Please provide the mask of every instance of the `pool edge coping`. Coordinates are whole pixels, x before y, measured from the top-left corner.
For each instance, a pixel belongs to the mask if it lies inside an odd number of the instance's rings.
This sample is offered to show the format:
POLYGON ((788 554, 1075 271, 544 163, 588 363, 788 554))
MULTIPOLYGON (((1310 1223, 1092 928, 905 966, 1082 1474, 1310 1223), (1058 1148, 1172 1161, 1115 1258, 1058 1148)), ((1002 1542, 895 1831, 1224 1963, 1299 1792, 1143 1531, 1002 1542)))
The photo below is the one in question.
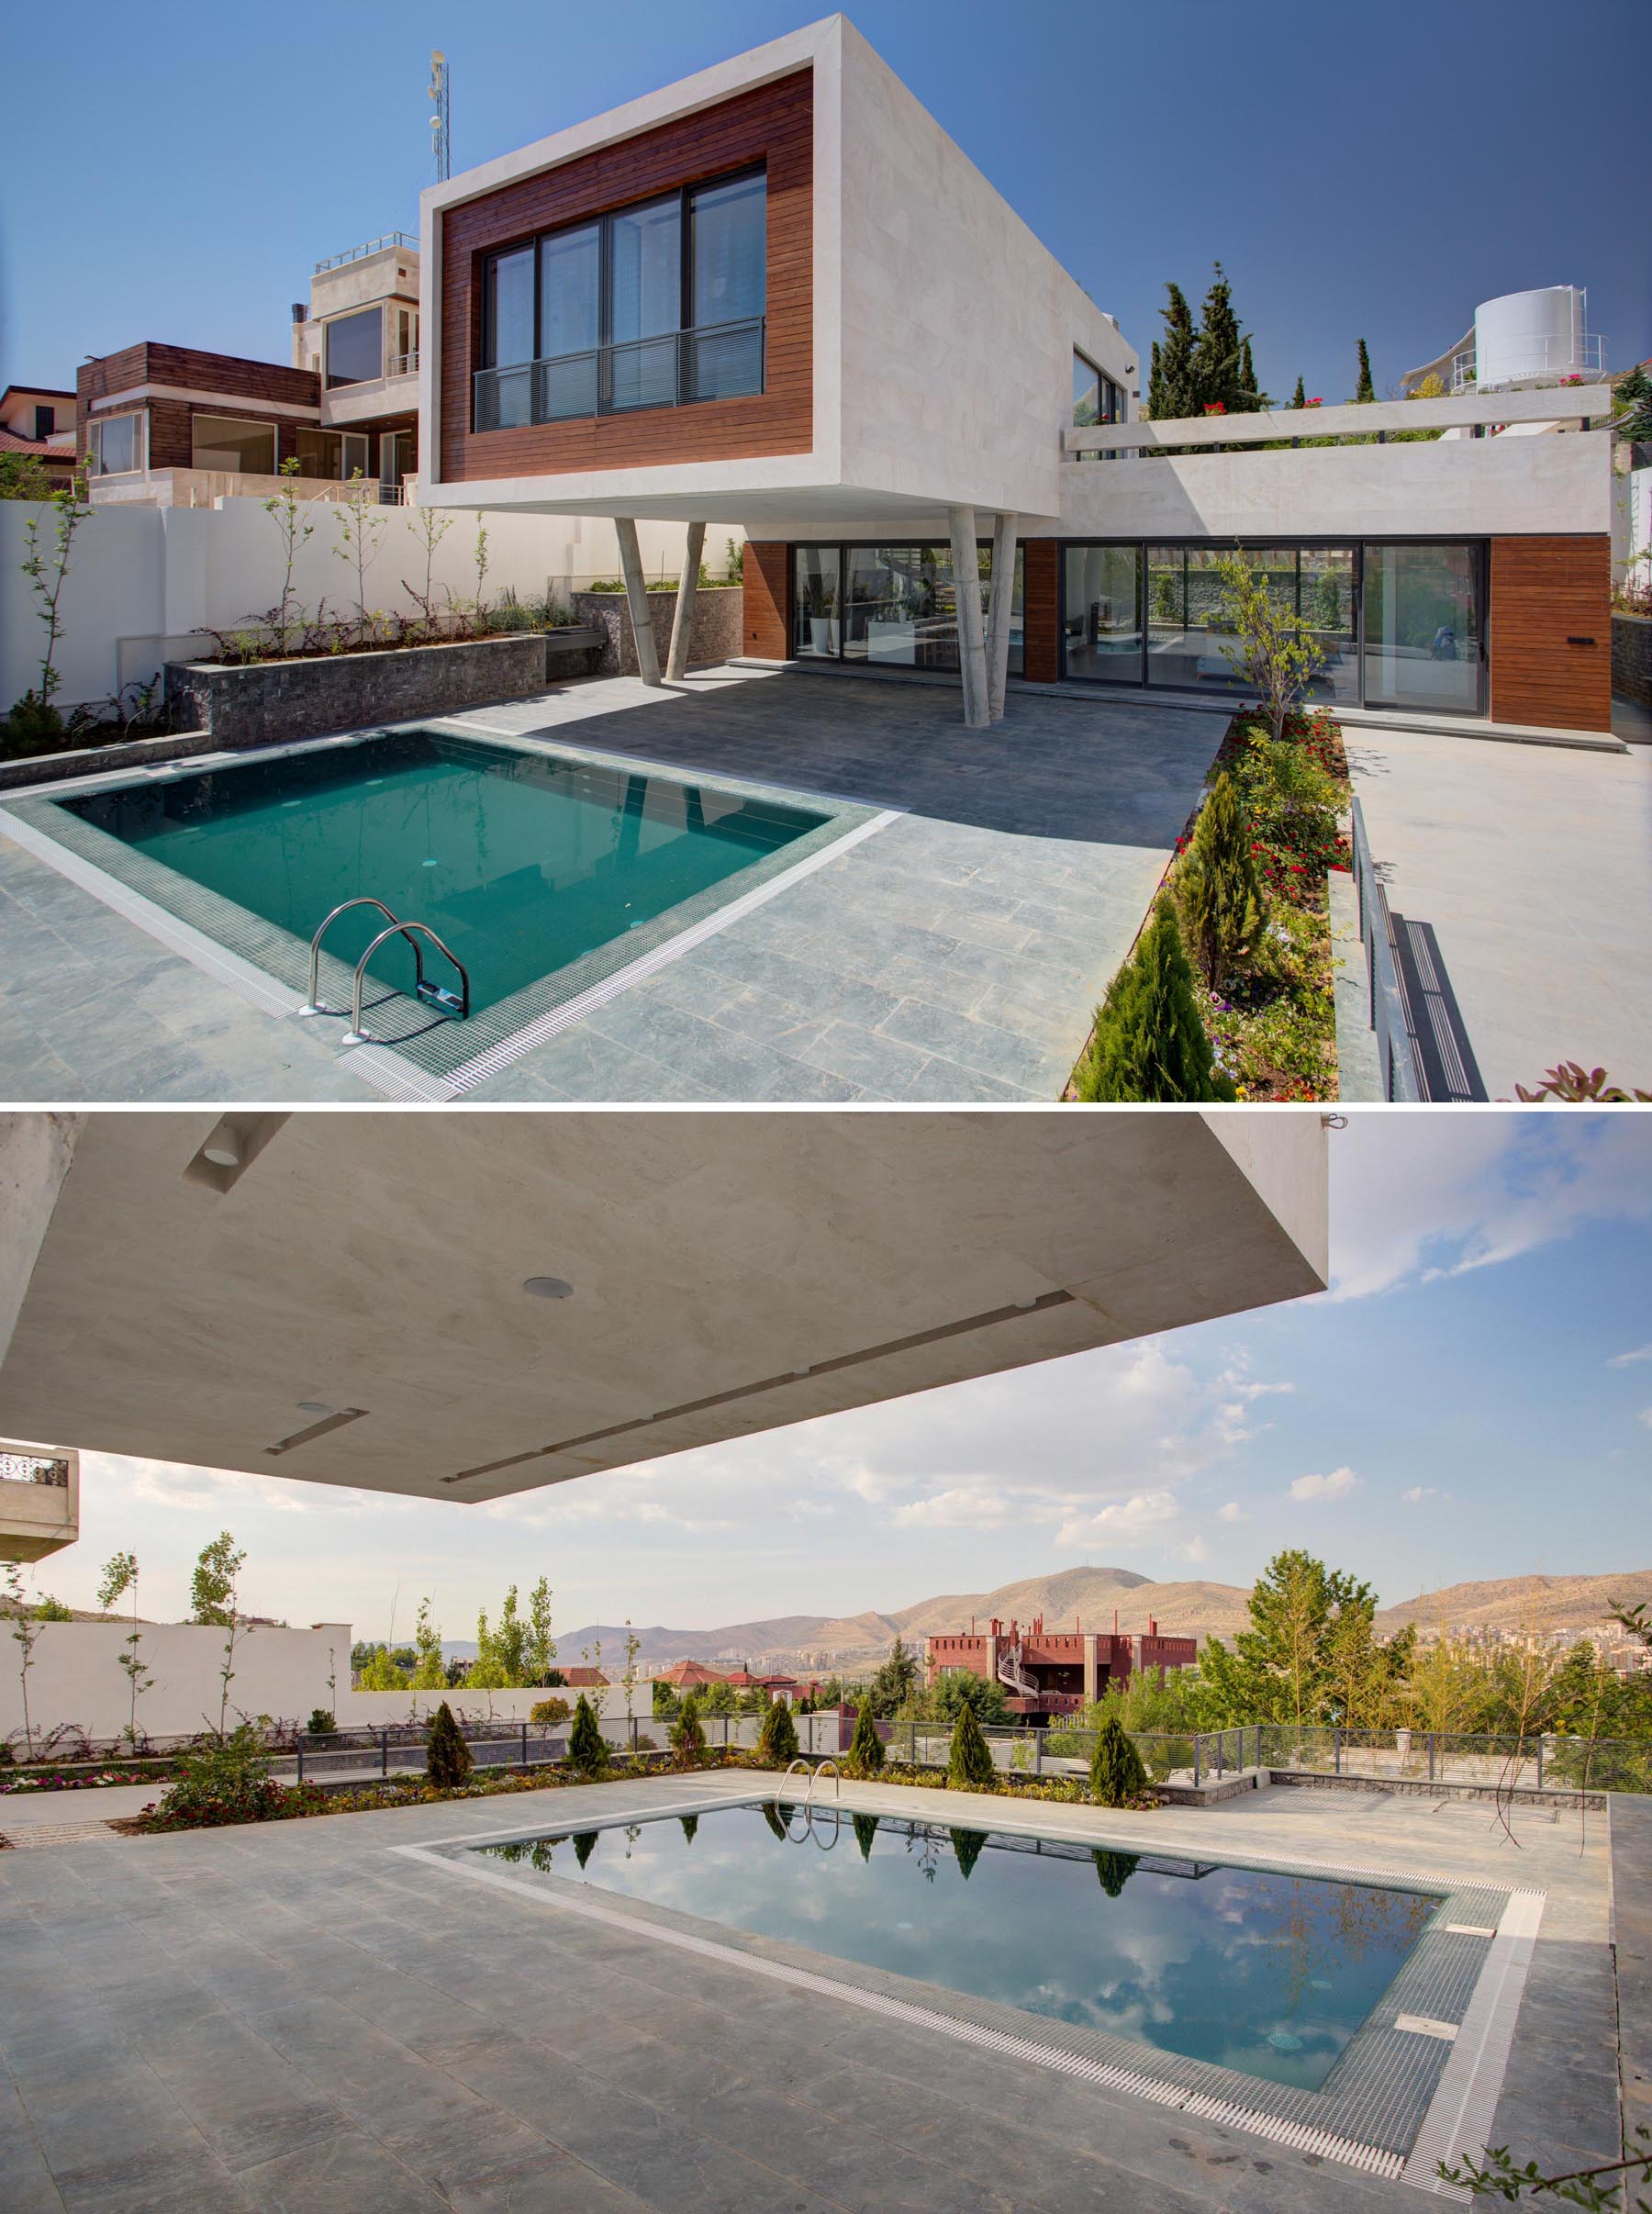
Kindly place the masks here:
MULTIPOLYGON (((575 1915, 906 2022, 915 2027, 1281 2144, 1372 2175, 1467 2204, 1471 2194, 1435 2175, 1435 2162, 1481 2151, 1498 2103, 1547 1894, 1541 1889, 1420 1870, 1290 1861, 1222 1849, 1215 1855, 1218 1865, 1399 1890, 1423 1888, 1448 1899, 1468 1890, 1494 1894, 1503 1902, 1471 1985, 1457 2032, 1402 2152, 1321 2124, 1267 2112, 1241 2096, 1219 2097, 1120 2061, 1085 2054, 1036 2035, 1042 2017, 822 1953, 841 1973, 832 1975, 729 1941, 731 1927, 617 1893, 600 1893, 612 1905, 595 1905, 580 1895, 601 1887, 553 1876, 518 1877, 471 1863, 474 1849, 544 1835, 544 1825, 520 1821, 508 1828, 387 1847, 392 1851, 575 1915), (1020 2017, 1032 2027, 1021 2033, 880 1989, 856 1977, 881 1974, 890 1982, 1020 2017)), ((576 1819, 553 1825, 559 1829, 622 1828, 629 1821, 663 1819, 761 1804, 784 1795, 774 1781, 767 1789, 714 1792, 657 1806, 645 1801, 581 1824, 576 1819)), ((1007 1833, 1064 1844, 1096 1842, 995 1810, 989 1826, 1007 1833)), ((893 1805, 867 1806, 863 1811, 932 1828, 949 1827, 939 1816, 893 1805)), ((1367 2018, 1333 2065, 1333 2075, 1359 2038, 1381 2030, 1367 2018)), ((1267 2085, 1213 2063, 1192 2062, 1212 2074, 1267 2085)), ((1179 1840, 1171 1857, 1200 1857, 1179 1840)), ((1409 1963, 1410 1955, 1382 1995, 1386 1999, 1409 1963)), ((808 1956, 809 1948, 760 1940, 808 1956)), ((832 1802, 835 1811, 854 1813, 855 1806, 832 1802)))

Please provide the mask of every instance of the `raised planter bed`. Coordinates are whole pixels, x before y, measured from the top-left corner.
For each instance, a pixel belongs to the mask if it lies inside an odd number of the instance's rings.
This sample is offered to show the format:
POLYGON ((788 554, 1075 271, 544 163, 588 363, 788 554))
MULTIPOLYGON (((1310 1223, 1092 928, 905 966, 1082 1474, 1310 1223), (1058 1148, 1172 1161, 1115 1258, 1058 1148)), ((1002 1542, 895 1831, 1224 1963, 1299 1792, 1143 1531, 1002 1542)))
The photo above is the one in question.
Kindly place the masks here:
POLYGON ((545 688, 548 660, 547 633, 526 632, 472 641, 249 664, 168 663, 164 670, 166 700, 173 720, 201 728, 213 746, 235 749, 308 737, 533 696, 545 688))
MULTIPOLYGON (((699 667, 720 663, 740 653, 743 592, 737 587, 700 587, 696 596, 688 666, 699 667)), ((638 667, 627 601, 622 594, 586 592, 574 594, 574 609, 581 622, 600 632, 605 643, 595 665, 597 675, 637 675, 638 667)), ((650 618, 661 669, 664 669, 678 595, 675 589, 650 591, 647 596, 650 618)))
POLYGON ((220 744, 206 730, 187 730, 144 738, 84 746, 63 751, 0 760, 0 791, 24 788, 73 777, 95 776, 210 752, 220 744))

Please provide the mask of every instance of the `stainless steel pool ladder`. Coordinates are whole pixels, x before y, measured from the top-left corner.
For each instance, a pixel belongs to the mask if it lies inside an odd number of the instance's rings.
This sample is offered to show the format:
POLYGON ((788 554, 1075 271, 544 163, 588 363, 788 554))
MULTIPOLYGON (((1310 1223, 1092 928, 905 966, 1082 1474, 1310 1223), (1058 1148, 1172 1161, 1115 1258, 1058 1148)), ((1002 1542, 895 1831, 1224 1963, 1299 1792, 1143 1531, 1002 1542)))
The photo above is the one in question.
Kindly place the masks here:
POLYGON ((835 1761, 829 1757, 811 1766, 807 1760, 800 1756, 790 1762, 783 1777, 783 1784, 794 1771, 803 1770, 809 1778, 802 1805, 806 1813, 809 1806, 814 1784, 827 1769, 831 1769, 833 1777, 834 1799, 841 1799, 841 1772, 835 1761))
POLYGON ((387 926, 372 940, 355 967, 351 1013, 352 1027, 342 1042, 349 1046, 374 1042, 363 1027, 363 997, 367 964, 377 948, 397 934, 405 937, 414 951, 416 966, 415 1000, 451 1020, 466 1020, 470 1011, 469 971, 430 925, 398 918, 385 903, 372 896, 361 896, 339 904, 325 918, 313 935, 310 945, 307 999, 300 1015, 342 1015, 343 1010, 333 1010, 319 1002, 318 972, 322 943, 328 930, 341 914, 360 906, 373 907, 387 919, 387 926), (427 937, 453 967, 461 980, 461 991, 457 994, 425 978, 419 937, 427 937))

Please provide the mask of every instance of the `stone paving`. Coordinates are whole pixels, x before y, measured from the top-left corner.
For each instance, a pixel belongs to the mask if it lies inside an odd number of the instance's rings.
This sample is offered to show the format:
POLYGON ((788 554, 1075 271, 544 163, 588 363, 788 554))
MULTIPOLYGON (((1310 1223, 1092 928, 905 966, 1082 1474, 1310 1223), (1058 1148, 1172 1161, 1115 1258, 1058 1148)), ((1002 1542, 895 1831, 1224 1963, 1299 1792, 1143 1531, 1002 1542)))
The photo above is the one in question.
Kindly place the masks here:
POLYGON ((1652 748, 1607 755, 1393 731, 1345 732, 1350 767, 1391 910, 1433 927, 1488 1094, 1508 1100, 1561 1059, 1602 1067, 1626 1087, 1652 1085, 1652 748))
MULTIPOLYGON (((726 779, 745 778, 905 811, 896 821, 467 1093, 479 1101, 1050 1101, 1059 1096, 1107 983, 1129 945, 1225 728, 1226 713, 1014 695, 1008 722, 987 733, 963 730, 955 691, 725 668, 655 692, 627 677, 585 684, 451 719, 456 726, 530 736, 726 779)), ((7 1002, 0 1023, 0 1096, 20 1101, 369 1099, 378 1096, 336 1048, 340 1024, 307 1024, 263 1011, 6 838, 0 820, 0 964, 7 1002)))
MULTIPOLYGON (((1241 2132, 870 2017, 854 2006, 586 1923, 388 1850, 400 1844, 568 1825, 569 1795, 547 1794, 0 1856, 0 2197, 10 2214, 70 2208, 172 2214, 191 2208, 580 2209, 580 2214, 921 2209, 927 2214, 1065 2214, 1075 2206, 1185 2214, 1304 2214, 1414 2203, 1409 2192, 1241 2132)), ((1616 2106, 1598 2090, 1613 2036, 1602 1820, 1518 1813, 1512 1844, 1484 1808, 1277 1790, 1211 1808, 1132 1817, 1040 1805, 1040 1828, 1166 1850, 1459 1873, 1546 1887, 1550 1897, 1494 2137, 1547 2154, 1616 2138, 1616 2106)), ((597 1785, 576 1795, 582 1817, 728 1795, 733 1776, 597 1785)), ((959 1795, 845 1785, 844 1801, 871 1809, 961 1817, 959 1795)))

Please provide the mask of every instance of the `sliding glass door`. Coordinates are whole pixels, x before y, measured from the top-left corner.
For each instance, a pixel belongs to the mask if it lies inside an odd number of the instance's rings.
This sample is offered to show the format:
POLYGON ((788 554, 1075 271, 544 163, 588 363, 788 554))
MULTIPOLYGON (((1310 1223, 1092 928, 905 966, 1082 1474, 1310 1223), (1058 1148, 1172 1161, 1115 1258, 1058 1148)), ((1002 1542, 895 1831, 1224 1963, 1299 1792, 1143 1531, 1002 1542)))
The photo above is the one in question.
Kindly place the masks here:
POLYGON ((799 658, 837 658, 840 651, 841 618, 841 554, 837 546, 798 546, 794 551, 794 617, 793 654, 799 658))
MULTIPOLYGON (((798 545, 794 547, 794 654, 803 658, 834 658, 872 665, 948 670, 959 668, 958 603, 950 544, 903 542, 871 545, 798 545)), ((1022 669, 1022 564, 1019 547, 1012 587, 1009 672, 1019 676, 1022 669)), ((977 545, 976 573, 965 585, 977 595, 985 625, 992 569, 990 544, 977 545)))
POLYGON ((1066 554, 1064 627, 1067 674, 1075 677, 1142 683, 1141 549, 1133 545, 1069 546, 1066 554))
POLYGON ((1482 713, 1482 638, 1479 549, 1472 544, 1372 544, 1366 549, 1364 608, 1364 697, 1367 706, 1421 709, 1463 714, 1482 713))

